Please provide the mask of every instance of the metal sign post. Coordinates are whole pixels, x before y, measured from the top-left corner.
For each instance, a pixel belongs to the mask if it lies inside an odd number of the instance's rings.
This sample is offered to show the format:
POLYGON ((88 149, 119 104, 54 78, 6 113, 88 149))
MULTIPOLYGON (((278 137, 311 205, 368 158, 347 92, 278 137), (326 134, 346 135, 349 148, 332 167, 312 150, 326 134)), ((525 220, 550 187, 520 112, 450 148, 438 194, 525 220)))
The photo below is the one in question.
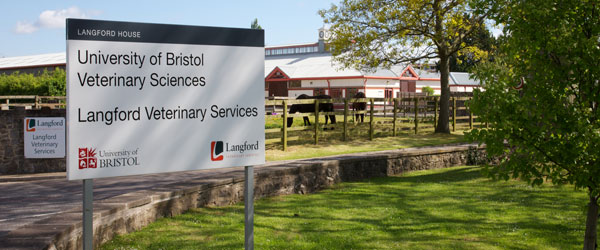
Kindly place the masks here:
POLYGON ((83 250, 93 250, 93 179, 84 179, 83 182, 83 250))
POLYGON ((254 191, 253 193, 254 185, 254 175, 253 166, 245 166, 245 182, 244 186, 245 186, 244 192, 245 214, 245 250, 254 250, 253 220, 254 214, 254 191))

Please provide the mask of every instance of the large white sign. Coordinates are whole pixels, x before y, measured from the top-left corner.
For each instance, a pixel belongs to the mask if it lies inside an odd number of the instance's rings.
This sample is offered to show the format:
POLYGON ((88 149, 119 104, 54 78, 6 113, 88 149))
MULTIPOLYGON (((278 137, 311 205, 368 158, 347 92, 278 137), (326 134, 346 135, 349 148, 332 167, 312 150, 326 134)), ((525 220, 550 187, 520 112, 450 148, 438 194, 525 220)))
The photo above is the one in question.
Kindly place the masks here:
POLYGON ((265 161, 264 142, 264 30, 239 29, 68 19, 67 24, 67 122, 68 140, 67 167, 69 180, 179 171, 261 164, 265 161))
POLYGON ((65 119, 61 117, 26 117, 24 120, 24 154, 25 158, 61 158, 65 157, 65 119))

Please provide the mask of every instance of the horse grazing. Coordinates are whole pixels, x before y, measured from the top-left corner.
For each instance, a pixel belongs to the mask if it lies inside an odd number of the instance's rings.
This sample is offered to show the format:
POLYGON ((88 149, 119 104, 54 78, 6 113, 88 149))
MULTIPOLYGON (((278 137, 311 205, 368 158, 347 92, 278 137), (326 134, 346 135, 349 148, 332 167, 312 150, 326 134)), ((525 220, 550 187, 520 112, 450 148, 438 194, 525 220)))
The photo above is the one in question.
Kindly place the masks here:
MULTIPOLYGON (((353 112, 354 111, 362 111, 366 110, 366 102, 354 102, 352 105, 353 112)), ((361 92, 357 92, 354 96, 353 98, 366 98, 365 93, 361 92)), ((360 116, 360 122, 363 123, 364 121, 364 114, 355 114, 355 119, 358 120, 360 116)))
MULTIPOLYGON (((290 106, 289 114, 293 114, 297 112, 304 113, 315 113, 315 104, 294 104, 290 106)), ((332 112, 334 111, 333 107, 333 103, 319 103, 319 112, 332 112)), ((326 95, 313 96, 309 96, 305 94, 302 94, 297 97, 297 99, 332 99, 330 96, 326 95)), ((327 124, 329 119, 331 119, 331 123, 334 124, 336 123, 335 115, 325 115, 325 124, 327 124)), ((304 126, 311 125, 309 120, 307 116, 303 116, 304 126)), ((287 127, 291 127, 293 121, 293 117, 287 117, 287 127)))

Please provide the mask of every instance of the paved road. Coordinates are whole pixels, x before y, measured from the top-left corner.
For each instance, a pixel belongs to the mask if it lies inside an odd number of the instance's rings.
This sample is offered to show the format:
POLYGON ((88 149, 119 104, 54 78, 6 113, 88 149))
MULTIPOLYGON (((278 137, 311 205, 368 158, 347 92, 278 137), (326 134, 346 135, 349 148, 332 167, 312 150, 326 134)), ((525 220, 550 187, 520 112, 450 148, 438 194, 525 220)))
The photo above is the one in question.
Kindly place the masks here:
MULTIPOLYGON (((67 181, 65 174, 42 174, 16 178, 12 177, 0 176, 0 239, 9 232, 30 223, 50 217, 82 206, 82 181, 67 181)), ((98 179, 94 180, 94 200, 98 201, 119 195, 166 185, 172 183, 235 172, 239 171, 243 172, 243 167, 236 168, 216 169, 172 173, 98 179)))

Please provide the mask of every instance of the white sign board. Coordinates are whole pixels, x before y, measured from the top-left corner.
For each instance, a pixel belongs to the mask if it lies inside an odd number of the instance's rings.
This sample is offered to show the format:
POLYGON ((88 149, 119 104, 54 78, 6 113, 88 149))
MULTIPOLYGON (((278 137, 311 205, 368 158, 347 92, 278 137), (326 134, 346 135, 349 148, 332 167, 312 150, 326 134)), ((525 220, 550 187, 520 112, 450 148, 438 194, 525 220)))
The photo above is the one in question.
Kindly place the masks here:
POLYGON ((61 117, 26 117, 24 120, 24 152, 25 158, 65 158, 65 119, 61 117))
POLYGON ((67 19, 67 26, 67 153, 68 180, 229 167, 261 164, 265 162, 264 147, 264 30, 257 30, 120 22, 74 19, 67 19))

